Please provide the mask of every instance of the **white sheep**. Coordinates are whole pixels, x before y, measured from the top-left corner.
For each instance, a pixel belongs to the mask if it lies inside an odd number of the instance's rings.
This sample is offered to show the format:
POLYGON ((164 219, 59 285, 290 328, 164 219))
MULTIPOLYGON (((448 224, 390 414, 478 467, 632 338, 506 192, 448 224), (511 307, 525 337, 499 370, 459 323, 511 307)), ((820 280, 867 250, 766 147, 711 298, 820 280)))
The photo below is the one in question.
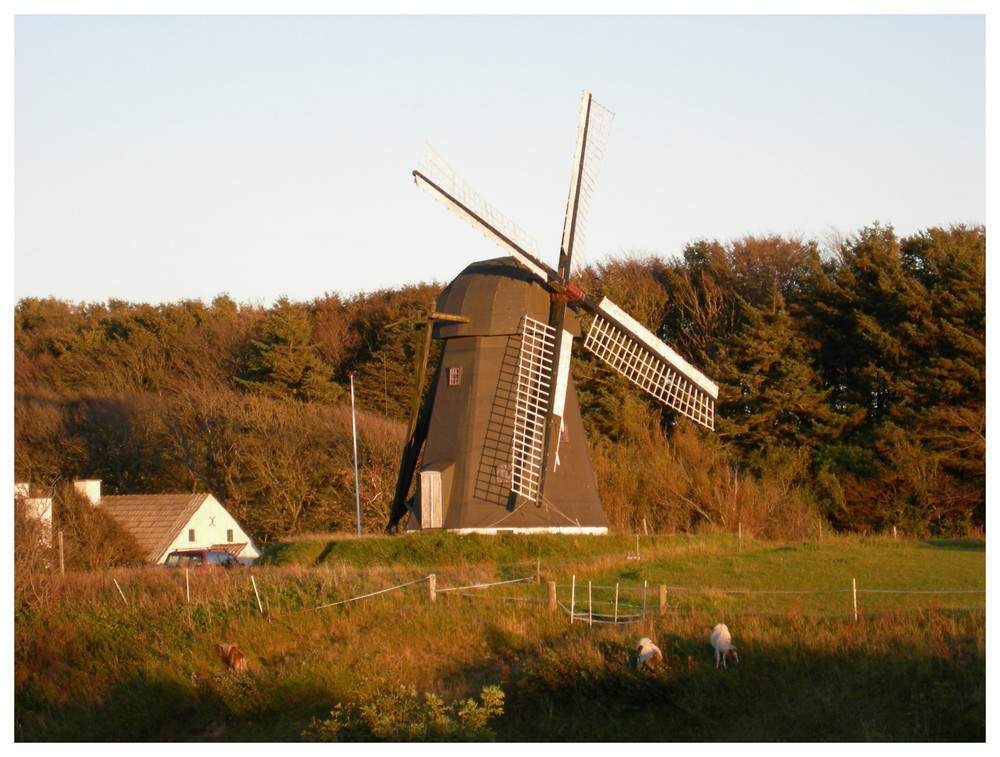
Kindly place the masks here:
POLYGON ((651 639, 645 637, 640 639, 637 645, 636 652, 639 667, 646 666, 651 667, 662 662, 663 657, 661 651, 651 639))
POLYGON ((728 628, 724 623, 719 623, 714 627, 711 637, 711 643, 715 651, 717 667, 721 663, 724 668, 727 667, 727 660, 731 661, 737 664, 739 661, 736 647, 732 642, 732 638, 728 628))

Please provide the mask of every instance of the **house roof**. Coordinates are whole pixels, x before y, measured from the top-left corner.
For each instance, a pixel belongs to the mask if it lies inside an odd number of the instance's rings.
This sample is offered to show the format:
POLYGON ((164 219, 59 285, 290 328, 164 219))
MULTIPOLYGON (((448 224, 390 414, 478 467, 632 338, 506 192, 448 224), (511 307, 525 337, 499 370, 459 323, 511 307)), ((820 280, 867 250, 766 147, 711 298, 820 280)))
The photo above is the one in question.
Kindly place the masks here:
POLYGON ((169 547, 179 532, 210 495, 204 493, 200 494, 130 495, 103 496, 100 502, 100 508, 108 513, 132 534, 150 561, 157 561, 169 547))
POLYGON ((211 545, 210 549, 224 551, 228 552, 234 556, 238 557, 249 544, 248 542, 244 542, 240 543, 219 543, 211 545))

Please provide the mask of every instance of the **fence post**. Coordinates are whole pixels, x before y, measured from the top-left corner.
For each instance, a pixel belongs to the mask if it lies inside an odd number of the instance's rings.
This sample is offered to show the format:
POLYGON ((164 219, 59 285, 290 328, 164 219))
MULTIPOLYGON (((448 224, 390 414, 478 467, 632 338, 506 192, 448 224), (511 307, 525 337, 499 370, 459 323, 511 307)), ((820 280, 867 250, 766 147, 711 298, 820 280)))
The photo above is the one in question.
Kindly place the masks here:
POLYGON ((571 592, 571 610, 570 619, 571 625, 574 621, 575 615, 575 573, 572 577, 571 592))
POLYGON ((666 586, 661 584, 659 587, 659 612, 661 615, 665 613, 666 609, 667 599, 667 595, 666 586))
POLYGON ((618 620, 619 598, 619 585, 620 584, 616 583, 615 590, 614 618, 614 622, 617 624, 618 620))
POLYGON ((648 580, 644 580, 643 599, 643 619, 645 619, 647 614, 647 604, 648 584, 648 580))
POLYGON ((535 576, 537 585, 541 583, 540 564, 540 558, 536 558, 536 572, 535 576))
POLYGON ((63 530, 58 531, 58 542, 59 564, 59 571, 61 576, 65 575, 64 543, 63 536, 63 530))
POLYGON ((189 604, 190 600, 190 590, 189 573, 189 569, 185 567, 185 574, 186 596, 186 600, 189 604))
POLYGON ((592 582, 588 580, 588 624, 593 625, 592 588, 592 582))
POLYGON ((854 619, 857 623, 858 618, 857 597, 856 579, 852 577, 852 591, 853 603, 854 619))
POLYGON ((429 592, 429 600, 432 602, 436 602, 436 574, 431 574, 428 576, 429 592))
POLYGON ((254 590, 256 596, 259 609, 262 615, 264 611, 259 594, 255 580, 255 578, 251 573, 251 579, 254 590))
POLYGON ((128 602, 119 584, 116 579, 112 579, 118 591, 122 598, 124 602, 127 606, 128 602))
POLYGON ((548 608, 553 611, 557 609, 556 582, 554 581, 548 581, 548 608))

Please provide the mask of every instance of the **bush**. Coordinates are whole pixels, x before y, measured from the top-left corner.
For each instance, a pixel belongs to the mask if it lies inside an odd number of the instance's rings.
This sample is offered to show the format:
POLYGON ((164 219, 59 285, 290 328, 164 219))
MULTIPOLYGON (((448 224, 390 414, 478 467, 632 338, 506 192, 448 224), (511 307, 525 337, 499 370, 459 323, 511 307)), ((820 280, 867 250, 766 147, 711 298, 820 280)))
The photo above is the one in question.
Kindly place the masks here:
POLYGON ((395 742, 450 741, 457 742, 494 741, 497 735, 486 725, 490 720, 503 714, 504 694, 499 686, 493 685, 482 688, 479 703, 471 697, 446 706, 439 696, 429 693, 419 696, 414 688, 403 686, 387 691, 377 691, 361 703, 338 704, 331 712, 330 719, 315 721, 302 736, 319 741, 390 741, 395 742))
POLYGON ((131 534, 109 515, 91 504, 85 496, 76 491, 72 484, 64 484, 57 487, 53 499, 54 526, 64 533, 65 567, 71 570, 94 570, 126 565, 140 565, 146 562, 145 554, 131 534))

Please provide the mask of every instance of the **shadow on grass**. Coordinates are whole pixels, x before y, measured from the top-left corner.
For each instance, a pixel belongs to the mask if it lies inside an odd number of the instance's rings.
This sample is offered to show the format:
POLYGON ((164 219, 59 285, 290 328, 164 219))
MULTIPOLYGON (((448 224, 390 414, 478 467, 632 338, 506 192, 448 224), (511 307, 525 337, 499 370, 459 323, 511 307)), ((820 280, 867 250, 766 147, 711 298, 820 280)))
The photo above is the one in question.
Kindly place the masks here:
POLYGON ((546 660, 510 684, 506 717, 499 723, 502 739, 514 741, 646 742, 985 742, 985 667, 981 662, 910 658, 899 655, 851 653, 809 654, 794 647, 761 647, 742 653, 740 665, 716 669, 709 646, 678 636, 662 635, 659 640, 666 662, 655 670, 638 670, 625 662, 627 646, 612 644, 602 647, 603 664, 582 672, 569 661, 546 660))
POLYGON ((324 563, 329 558, 336 548, 339 543, 336 541, 328 541, 315 561, 315 564, 320 565, 324 563))
POLYGON ((32 701, 30 696, 15 696, 14 729, 16 742, 138 742, 297 741, 312 719, 328 714, 334 703, 327 692, 302 688, 291 691, 275 683, 273 676, 239 675, 224 673, 190 686, 174 681, 133 679, 115 684, 102 696, 90 702, 57 706, 32 701))
POLYGON ((986 552, 986 544, 985 540, 973 539, 933 539, 922 542, 929 547, 957 551, 963 551, 986 552))
POLYGON ((198 740, 201 734, 217 728, 219 723, 224 723, 225 710, 215 700, 202 709, 191 691, 177 682, 132 680, 115 684, 102 696, 93 701, 59 706, 33 706, 25 701, 29 696, 18 695, 15 699, 15 740, 28 742, 173 741, 198 740), (178 721, 186 724, 184 729, 176 729, 178 721))

